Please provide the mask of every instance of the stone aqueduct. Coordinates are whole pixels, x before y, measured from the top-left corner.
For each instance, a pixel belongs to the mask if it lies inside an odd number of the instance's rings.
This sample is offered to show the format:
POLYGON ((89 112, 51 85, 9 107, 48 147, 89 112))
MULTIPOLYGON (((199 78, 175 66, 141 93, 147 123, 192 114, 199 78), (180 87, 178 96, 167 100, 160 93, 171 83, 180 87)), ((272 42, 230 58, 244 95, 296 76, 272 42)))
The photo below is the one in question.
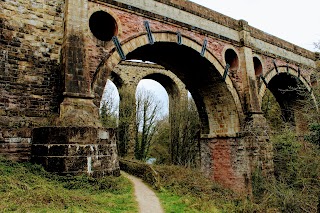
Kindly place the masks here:
MULTIPOLYGON (((7 0, 1 2, 0 29, 0 128, 0 153, 9 158, 19 160, 30 160, 43 164, 47 170, 60 173, 89 173, 97 177, 108 173, 118 174, 119 170, 113 131, 100 128, 98 117, 98 109, 105 84, 119 64, 128 59, 136 59, 155 62, 171 72, 182 82, 192 95, 197 106, 202 125, 201 144, 201 166, 204 173, 213 179, 237 191, 250 191, 250 182, 251 172, 259 166, 266 175, 273 173, 272 148, 263 130, 266 124, 261 109, 262 98, 267 88, 272 91, 285 113, 289 108, 291 113, 287 119, 295 122, 298 130, 302 127, 297 110, 297 99, 301 98, 294 92, 283 94, 278 90, 301 85, 312 96, 312 74, 320 67, 319 54, 304 49, 268 34, 250 26, 246 21, 233 19, 188 1, 180 0, 63 0, 51 1, 35 0, 20 2, 7 0), (251 130, 257 133, 252 137, 251 130)), ((165 81, 165 76, 150 72, 157 81, 165 81)), ((168 90, 173 85, 166 85, 168 90)), ((135 71, 137 77, 139 72, 135 71)))

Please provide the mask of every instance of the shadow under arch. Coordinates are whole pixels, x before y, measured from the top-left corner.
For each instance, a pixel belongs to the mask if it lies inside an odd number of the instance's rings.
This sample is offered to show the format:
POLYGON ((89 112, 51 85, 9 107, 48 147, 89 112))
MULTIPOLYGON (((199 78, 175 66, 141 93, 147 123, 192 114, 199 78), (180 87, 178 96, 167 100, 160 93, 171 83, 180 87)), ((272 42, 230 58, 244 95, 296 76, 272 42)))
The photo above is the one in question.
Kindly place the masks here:
POLYGON ((124 82, 125 81, 121 78, 122 77, 115 72, 113 70, 110 75, 109 79, 114 83, 118 90, 123 86, 124 82))
MULTIPOLYGON (((199 115, 202 125, 202 134, 206 134, 207 137, 234 137, 240 130, 241 122, 244 117, 239 97, 229 77, 224 80, 222 79, 224 68, 220 62, 215 58, 211 52, 207 50, 202 58, 200 54, 202 45, 182 35, 182 45, 177 44, 177 37, 175 33, 163 32, 165 33, 153 33, 155 40, 154 44, 150 45, 146 35, 140 35, 122 43, 122 47, 128 59, 136 59, 154 62, 164 67, 172 72, 186 85, 186 89, 190 91, 198 109, 199 115)), ((96 98, 102 97, 99 93, 101 85, 105 85, 104 80, 99 76, 107 76, 106 72, 110 72, 121 60, 114 48, 104 63, 104 67, 100 69, 95 73, 92 84, 92 89, 95 93, 96 98)))
POLYGON ((267 89, 273 94, 276 100, 280 105, 282 117, 283 117, 285 122, 290 123, 296 126, 296 131, 299 133, 306 131, 306 127, 304 119, 302 116, 301 111, 305 104, 305 101, 312 100, 316 110, 318 109, 316 100, 311 87, 307 80, 302 76, 294 68, 283 66, 285 67, 278 67, 278 72, 274 69, 269 72, 265 77, 266 85, 262 83, 259 89, 259 100, 261 104, 267 89))

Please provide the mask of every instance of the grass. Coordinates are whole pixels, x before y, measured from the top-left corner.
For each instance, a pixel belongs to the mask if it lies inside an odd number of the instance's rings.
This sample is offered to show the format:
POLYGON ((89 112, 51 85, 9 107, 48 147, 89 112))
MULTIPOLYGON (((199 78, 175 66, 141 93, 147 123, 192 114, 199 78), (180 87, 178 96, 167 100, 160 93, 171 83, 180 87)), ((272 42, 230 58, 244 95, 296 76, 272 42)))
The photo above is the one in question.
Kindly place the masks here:
MULTIPOLYGON (((157 193, 166 212, 174 213, 185 212, 219 212, 223 213, 244 212, 317 212, 320 190, 320 151, 318 147, 307 142, 295 141, 294 135, 287 133, 283 133, 270 139, 274 146, 275 168, 275 180, 269 181, 265 180, 258 169, 253 174, 253 199, 249 200, 245 197, 238 197, 233 192, 222 187, 201 175, 201 171, 175 166, 155 166, 154 168, 159 174, 161 186, 157 193)), ((125 212, 137 212, 137 204, 134 199, 132 185, 125 177, 107 177, 100 179, 95 179, 84 176, 72 177, 60 177, 46 172, 39 166, 28 164, 22 164, 0 159, 0 208, 2 212, 125 212)), ((132 164, 131 169, 141 170, 140 166, 132 164)))
POLYGON ((27 163, 17 163, 0 158, 0 208, 2 212, 93 212, 110 212, 114 213, 123 212, 138 212, 137 204, 134 198, 132 185, 125 177, 108 177, 97 179, 84 176, 73 177, 69 176, 62 177, 45 172, 40 166, 34 165, 27 163))
POLYGON ((205 212, 210 212, 214 213, 219 212, 236 212, 237 207, 236 206, 240 198, 231 191, 223 188, 223 187, 203 176, 200 171, 193 169, 185 168, 177 166, 169 166, 159 165, 154 168, 159 174, 162 188, 158 191, 158 195, 166 212, 192 212, 196 213, 205 212))
POLYGON ((218 213, 222 211, 218 210, 214 204, 210 202, 206 202, 200 199, 193 196, 187 195, 179 195, 176 193, 161 189, 157 194, 160 200, 165 211, 165 212, 170 213, 199 213, 203 212, 218 213))
POLYGON ((209 180, 202 176, 200 171, 176 166, 155 166, 154 169, 159 173, 161 188, 157 193, 167 213, 168 212, 224 212, 228 213, 237 212, 290 212, 294 213, 307 212, 318 212, 320 208, 320 151, 319 147, 308 142, 298 140, 293 133, 284 131, 277 135, 275 135, 270 139, 274 147, 275 179, 269 179, 264 178, 260 170, 254 171, 252 176, 253 196, 251 200, 244 197, 238 197, 228 190, 209 180))

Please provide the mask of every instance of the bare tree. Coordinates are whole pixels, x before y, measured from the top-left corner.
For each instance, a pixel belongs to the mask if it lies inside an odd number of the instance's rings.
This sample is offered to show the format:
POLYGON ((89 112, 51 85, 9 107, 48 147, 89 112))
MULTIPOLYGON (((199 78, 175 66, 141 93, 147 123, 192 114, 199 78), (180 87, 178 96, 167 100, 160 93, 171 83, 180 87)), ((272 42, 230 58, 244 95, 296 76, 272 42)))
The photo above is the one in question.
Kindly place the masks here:
POLYGON ((193 99, 189 98, 187 101, 180 103, 175 103, 175 111, 170 114, 171 132, 171 159, 173 164, 188 166, 197 166, 199 158, 199 144, 200 126, 200 122, 198 113, 193 99))
POLYGON ((116 128, 117 127, 118 119, 118 103, 116 100, 115 93, 116 95, 115 88, 111 87, 108 87, 105 91, 103 95, 103 100, 101 101, 100 114, 100 119, 104 127, 112 128, 116 128))
POLYGON ((150 146, 153 138, 159 126, 158 123, 160 116, 161 106, 159 101, 157 101, 154 94, 148 91, 141 90, 137 92, 136 107, 136 129, 135 141, 136 139, 135 146, 135 155, 136 159, 141 160, 145 160, 149 152, 150 146))

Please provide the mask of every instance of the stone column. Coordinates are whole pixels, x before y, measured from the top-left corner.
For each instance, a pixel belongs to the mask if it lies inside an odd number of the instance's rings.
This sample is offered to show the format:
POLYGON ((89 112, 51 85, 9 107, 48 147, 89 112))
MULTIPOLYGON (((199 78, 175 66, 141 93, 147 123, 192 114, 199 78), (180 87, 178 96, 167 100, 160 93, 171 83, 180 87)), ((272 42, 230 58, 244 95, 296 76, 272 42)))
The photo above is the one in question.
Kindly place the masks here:
POLYGON ((62 75, 63 85, 62 90, 63 100, 60 106, 60 116, 57 120, 57 127, 50 127, 34 128, 32 135, 31 160, 36 163, 43 165, 46 170, 60 174, 87 174, 96 177, 112 174, 118 176, 120 172, 117 154, 115 131, 111 129, 103 129, 99 119, 99 110, 93 102, 93 97, 90 85, 91 80, 89 74, 87 50, 86 45, 86 32, 88 32, 88 0, 65 0, 64 35, 61 54, 62 58, 62 75))
POLYGON ((93 100, 94 96, 90 88, 90 79, 88 67, 88 63, 86 43, 86 33, 88 30, 88 0, 66 0, 65 6, 64 29, 65 27, 62 49, 62 68, 63 90, 63 100, 60 106, 60 117, 57 123, 62 126, 101 126, 98 118, 99 114, 98 108, 94 105, 93 100))
POLYGON ((118 143, 119 155, 123 157, 125 156, 132 159, 134 158, 135 139, 136 129, 136 103, 135 94, 137 85, 128 83, 128 84, 123 85, 119 92, 120 97, 119 112, 119 121, 118 132, 119 130, 118 139, 118 143))
POLYGON ((178 149, 179 141, 180 133, 179 135, 180 129, 181 115, 183 108, 187 103, 188 105, 188 92, 185 88, 185 87, 184 83, 183 85, 178 85, 178 91, 166 89, 167 92, 169 97, 169 112, 170 134, 170 144, 171 162, 175 164, 176 162, 177 164, 177 154, 174 154, 179 151, 178 149))
POLYGON ((255 73, 253 59, 250 31, 248 23, 244 20, 240 20, 239 22, 241 30, 240 31, 240 38, 242 45, 240 55, 240 65, 242 74, 243 84, 244 103, 246 103, 245 109, 246 117, 247 117, 245 126, 243 130, 244 134, 244 139, 246 143, 247 148, 250 159, 249 160, 252 173, 255 169, 260 168, 264 174, 273 174, 273 156, 272 145, 269 141, 268 137, 267 124, 266 120, 263 115, 259 101, 258 94, 258 88, 255 73))

